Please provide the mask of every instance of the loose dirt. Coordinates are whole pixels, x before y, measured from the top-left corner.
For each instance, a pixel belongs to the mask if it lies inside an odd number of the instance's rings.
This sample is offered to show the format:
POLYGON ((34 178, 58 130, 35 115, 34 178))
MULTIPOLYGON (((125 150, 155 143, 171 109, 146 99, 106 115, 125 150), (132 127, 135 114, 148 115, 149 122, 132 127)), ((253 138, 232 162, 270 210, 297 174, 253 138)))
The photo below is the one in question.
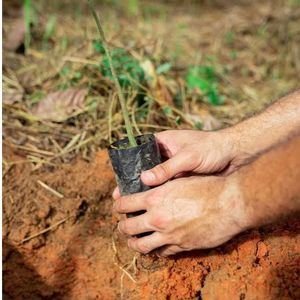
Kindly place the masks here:
POLYGON ((280 224, 246 232, 223 246, 209 251, 197 251, 163 259, 149 255, 145 256, 136 255, 126 247, 126 239, 118 234, 116 227, 119 217, 111 214, 112 199, 110 195, 115 184, 106 151, 98 151, 92 161, 88 162, 78 158, 71 163, 50 169, 32 171, 31 165, 21 163, 24 159, 23 155, 6 148, 3 153, 6 161, 15 162, 4 176, 3 205, 3 229, 4 293, 5 299, 191 299, 300 299, 299 281, 299 239, 300 221, 295 218, 280 224), (66 221, 47 232, 22 244, 22 240, 62 221, 66 221), (38 180, 64 196, 59 197, 38 183, 38 180))

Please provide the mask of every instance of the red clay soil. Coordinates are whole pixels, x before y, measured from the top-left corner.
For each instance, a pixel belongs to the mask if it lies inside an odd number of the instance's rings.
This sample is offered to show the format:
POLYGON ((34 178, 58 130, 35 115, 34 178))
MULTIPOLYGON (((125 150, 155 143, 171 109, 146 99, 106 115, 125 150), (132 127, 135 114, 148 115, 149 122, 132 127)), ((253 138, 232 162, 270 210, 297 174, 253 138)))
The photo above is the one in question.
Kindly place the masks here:
MULTIPOLYGON (((280 224, 246 232, 223 246, 216 249, 183 254, 172 258, 161 259, 151 256, 140 256, 127 249, 125 239, 116 232, 118 217, 111 215, 112 200, 110 195, 115 183, 106 152, 100 150, 91 162, 78 159, 69 164, 63 164, 57 168, 32 171, 30 164, 14 164, 4 176, 3 205, 3 223, 4 299, 195 299, 300 299, 299 276, 300 265, 299 252, 299 237, 300 223, 299 219, 293 219, 280 224), (50 226, 54 226, 48 232, 23 243, 23 239, 40 232, 50 226), (37 181, 44 183, 61 194, 63 198, 56 196, 37 181)), ((9 149, 5 149, 5 157, 7 161, 21 161, 25 158, 9 149)))

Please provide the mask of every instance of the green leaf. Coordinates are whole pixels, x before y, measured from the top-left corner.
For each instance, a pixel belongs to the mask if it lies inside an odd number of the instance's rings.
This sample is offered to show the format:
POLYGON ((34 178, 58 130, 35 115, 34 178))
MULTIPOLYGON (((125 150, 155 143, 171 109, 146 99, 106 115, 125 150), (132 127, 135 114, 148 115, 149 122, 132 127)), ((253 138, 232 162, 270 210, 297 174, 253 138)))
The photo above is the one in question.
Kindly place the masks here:
POLYGON ((222 103, 222 97, 220 97, 217 86, 218 80, 217 76, 216 76, 214 68, 210 66, 193 66, 195 67, 190 67, 186 76, 186 81, 188 88, 192 90, 194 89, 198 89, 203 92, 203 93, 208 100, 210 104, 214 105, 218 105, 222 103))
POLYGON ((208 91, 207 96, 209 100, 210 103, 214 105, 218 105, 222 103, 221 97, 220 97, 216 88, 212 88, 212 89, 208 91))
POLYGON ((101 41, 100 40, 97 40, 93 41, 92 45, 94 50, 96 53, 105 54, 105 50, 103 45, 101 41))
POLYGON ((181 124, 181 120, 180 116, 177 116, 175 120, 176 125, 180 125, 181 124))
POLYGON ((225 42, 230 45, 234 42, 235 37, 235 33, 232 31, 228 31, 225 36, 225 42))
POLYGON ((35 104, 42 100, 45 96, 45 93, 42 91, 38 91, 40 90, 36 91, 32 94, 29 96, 30 102, 31 104, 35 104))
MULTIPOLYGON (((111 52, 112 58, 112 64, 116 71, 119 82, 122 88, 125 88, 129 86, 135 86, 139 83, 143 82, 145 78, 144 72, 139 63, 135 58, 131 56, 122 48, 117 48, 119 49, 115 49, 111 52)), ((105 56, 100 67, 101 73, 102 71, 103 76, 107 77, 112 80, 113 78, 112 76, 108 58, 105 56)))
POLYGON ((173 101, 176 107, 182 108, 184 99, 183 100, 183 96, 181 92, 178 92, 174 97, 173 101))
POLYGON ((232 50, 230 53, 230 57, 233 59, 236 59, 238 54, 236 50, 232 50))
POLYGON ((74 74, 73 78, 78 80, 82 78, 83 76, 82 72, 78 71, 77 70, 74 74))
POLYGON ((65 66, 60 70, 59 74, 62 76, 65 76, 69 74, 70 72, 70 68, 66 66, 65 66))
POLYGON ((203 128, 203 124, 199 121, 198 120, 195 124, 195 128, 201 130, 203 128))
POLYGON ((161 74, 166 73, 172 68, 172 64, 170 62, 166 62, 168 63, 165 63, 157 67, 156 72, 157 74, 161 74))
POLYGON ((139 9, 139 5, 138 0, 129 0, 128 6, 128 10, 131 15, 136 16, 138 15, 139 9))
POLYGON ((163 111, 166 116, 170 116, 172 114, 172 110, 171 107, 167 106, 165 106, 164 108, 163 106, 163 111))
POLYGON ((55 15, 52 15, 48 20, 46 24, 46 25, 43 37, 43 41, 46 42, 54 35, 56 26, 57 19, 55 15))

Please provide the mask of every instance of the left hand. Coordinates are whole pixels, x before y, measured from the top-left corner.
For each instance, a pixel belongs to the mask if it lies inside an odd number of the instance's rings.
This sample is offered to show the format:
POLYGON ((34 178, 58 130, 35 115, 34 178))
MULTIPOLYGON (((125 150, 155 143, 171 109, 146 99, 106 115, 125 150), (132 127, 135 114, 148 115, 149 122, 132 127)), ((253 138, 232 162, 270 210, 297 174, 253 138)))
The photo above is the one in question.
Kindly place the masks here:
POLYGON ((238 180, 234 180, 236 175, 232 175, 227 177, 218 177, 214 176, 206 177, 200 177, 200 176, 176 179, 146 192, 120 197, 119 193, 114 194, 115 201, 114 206, 115 211, 122 214, 135 212, 141 210, 146 210, 146 213, 136 217, 129 218, 119 222, 119 228, 120 232, 132 236, 146 232, 154 232, 149 235, 141 238, 131 237, 128 240, 128 246, 134 250, 145 254, 157 249, 157 254, 161 256, 168 256, 183 251, 216 247, 232 238, 233 236, 249 227, 242 193, 239 192, 238 180))

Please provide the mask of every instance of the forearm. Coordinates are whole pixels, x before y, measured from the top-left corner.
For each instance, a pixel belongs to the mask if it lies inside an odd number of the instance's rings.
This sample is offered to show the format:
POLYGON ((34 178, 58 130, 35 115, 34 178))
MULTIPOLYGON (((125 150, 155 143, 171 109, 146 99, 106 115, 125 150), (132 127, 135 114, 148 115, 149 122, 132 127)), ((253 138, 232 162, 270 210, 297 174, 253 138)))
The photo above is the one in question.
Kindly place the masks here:
POLYGON ((280 99, 275 103, 269 107, 263 112, 240 123, 232 127, 224 130, 231 138, 236 156, 240 158, 241 163, 244 164, 252 160, 261 154, 286 141, 290 138, 300 133, 300 89, 280 99))
POLYGON ((242 169, 232 176, 237 176, 240 183, 241 192, 245 204, 246 218, 248 223, 246 227, 258 226, 295 212, 300 211, 300 134, 284 144, 261 156, 258 160, 242 169))

